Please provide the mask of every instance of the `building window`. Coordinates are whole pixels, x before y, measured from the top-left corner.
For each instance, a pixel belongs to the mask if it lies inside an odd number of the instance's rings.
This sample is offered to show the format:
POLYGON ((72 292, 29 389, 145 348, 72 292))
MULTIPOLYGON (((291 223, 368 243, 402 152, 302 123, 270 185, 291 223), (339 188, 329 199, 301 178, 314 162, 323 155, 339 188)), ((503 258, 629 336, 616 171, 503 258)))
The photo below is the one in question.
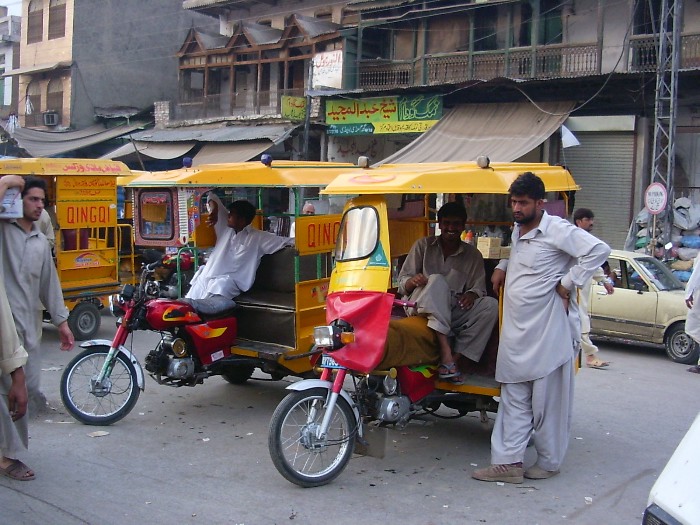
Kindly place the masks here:
POLYGON ((27 44, 41 42, 43 38, 43 6, 41 0, 31 0, 28 7, 27 36, 27 44))
POLYGON ((34 80, 28 85, 26 97, 24 105, 25 115, 25 125, 30 126, 43 126, 42 113, 42 103, 41 86, 38 80, 34 80))
POLYGON ((63 106, 63 80, 60 78, 55 78, 50 81, 48 85, 46 107, 46 111, 55 111, 59 116, 58 120, 60 124, 63 106))
MULTIPOLYGON (((0 79, 0 105, 3 106, 5 105, 5 83, 4 79, 0 79)), ((5 73, 5 69, 4 67, 0 67, 0 75, 4 74, 5 73)))
POLYGON ((49 11, 48 40, 65 37, 66 15, 66 0, 50 0, 49 11))

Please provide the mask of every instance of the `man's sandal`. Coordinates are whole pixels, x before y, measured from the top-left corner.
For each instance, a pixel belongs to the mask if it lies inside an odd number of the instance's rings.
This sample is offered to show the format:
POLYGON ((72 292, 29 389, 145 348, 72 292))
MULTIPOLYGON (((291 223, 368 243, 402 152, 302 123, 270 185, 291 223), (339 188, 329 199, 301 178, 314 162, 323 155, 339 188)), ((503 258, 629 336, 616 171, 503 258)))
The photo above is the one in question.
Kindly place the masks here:
POLYGON ((15 458, 6 468, 0 468, 0 474, 14 480, 23 481, 27 481, 35 479, 35 475, 29 467, 21 461, 15 458))
POLYGON ((441 380, 448 379, 455 377, 460 376, 460 373, 455 363, 453 362, 448 365, 444 364, 440 364, 438 368, 438 375, 441 380))

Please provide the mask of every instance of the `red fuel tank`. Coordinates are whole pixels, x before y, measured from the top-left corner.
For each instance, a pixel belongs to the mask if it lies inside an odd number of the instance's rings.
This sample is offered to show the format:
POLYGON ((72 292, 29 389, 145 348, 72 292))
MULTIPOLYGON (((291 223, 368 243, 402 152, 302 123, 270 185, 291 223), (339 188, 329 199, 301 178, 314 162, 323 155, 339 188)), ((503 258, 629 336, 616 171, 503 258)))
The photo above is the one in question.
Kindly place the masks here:
POLYGON ((202 320, 191 305, 184 302, 168 299, 156 299, 146 303, 146 319, 150 326, 156 330, 166 330, 178 326, 202 322, 202 320))

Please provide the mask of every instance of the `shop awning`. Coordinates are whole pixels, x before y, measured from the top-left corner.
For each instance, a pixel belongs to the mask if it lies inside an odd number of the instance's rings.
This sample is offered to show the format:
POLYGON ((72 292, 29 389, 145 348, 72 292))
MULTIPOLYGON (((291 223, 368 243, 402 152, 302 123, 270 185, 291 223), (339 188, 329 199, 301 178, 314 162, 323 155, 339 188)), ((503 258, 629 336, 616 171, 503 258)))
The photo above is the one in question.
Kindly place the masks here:
POLYGON ((129 142, 102 156, 99 158, 106 159, 133 160, 137 160, 136 150, 142 156, 151 159, 167 160, 177 158, 186 154, 194 147, 195 143, 191 142, 163 143, 153 143, 138 141, 129 142))
POLYGON ((60 61, 58 62, 47 63, 31 66, 27 66, 12 70, 6 72, 0 76, 5 77, 16 75, 46 72, 71 67, 72 63, 71 61, 60 61))
POLYGON ((421 163, 428 162, 475 161, 478 156, 485 155, 493 162, 511 162, 521 157, 538 146, 559 129, 573 107, 573 102, 540 103, 536 105, 527 102, 521 103, 459 105, 446 114, 438 123, 411 143, 380 163, 421 163))
POLYGON ((101 125, 92 126, 78 131, 56 132, 50 132, 18 127, 11 135, 20 147, 25 150, 33 157, 53 157, 115 138, 141 128, 145 125, 139 122, 138 124, 124 125, 106 129, 101 125))
POLYGON ((133 139, 137 141, 150 142, 177 142, 186 141, 227 143, 241 141, 249 141, 266 139, 276 144, 285 140, 298 126, 290 124, 275 124, 237 125, 219 126, 214 127, 208 126, 190 126, 166 129, 152 129, 133 134, 133 139))
POLYGON ((224 163, 243 162, 249 161, 271 147, 274 143, 268 140, 262 140, 260 141, 253 141, 237 142, 222 144, 205 144, 193 159, 193 165, 224 163))

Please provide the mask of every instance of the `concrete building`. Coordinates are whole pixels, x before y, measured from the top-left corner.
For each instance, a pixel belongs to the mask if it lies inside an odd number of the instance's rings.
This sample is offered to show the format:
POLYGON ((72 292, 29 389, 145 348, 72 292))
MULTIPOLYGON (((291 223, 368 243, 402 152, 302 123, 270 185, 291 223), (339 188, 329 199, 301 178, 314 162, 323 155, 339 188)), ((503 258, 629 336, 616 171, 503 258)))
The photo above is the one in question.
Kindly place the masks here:
MULTIPOLYGON (((21 19, 17 16, 9 16, 7 7, 0 6, 0 75, 14 68, 19 62, 21 19)), ((18 84, 17 80, 10 77, 0 77, 0 118, 7 119, 9 115, 17 112, 18 93, 18 84)))

